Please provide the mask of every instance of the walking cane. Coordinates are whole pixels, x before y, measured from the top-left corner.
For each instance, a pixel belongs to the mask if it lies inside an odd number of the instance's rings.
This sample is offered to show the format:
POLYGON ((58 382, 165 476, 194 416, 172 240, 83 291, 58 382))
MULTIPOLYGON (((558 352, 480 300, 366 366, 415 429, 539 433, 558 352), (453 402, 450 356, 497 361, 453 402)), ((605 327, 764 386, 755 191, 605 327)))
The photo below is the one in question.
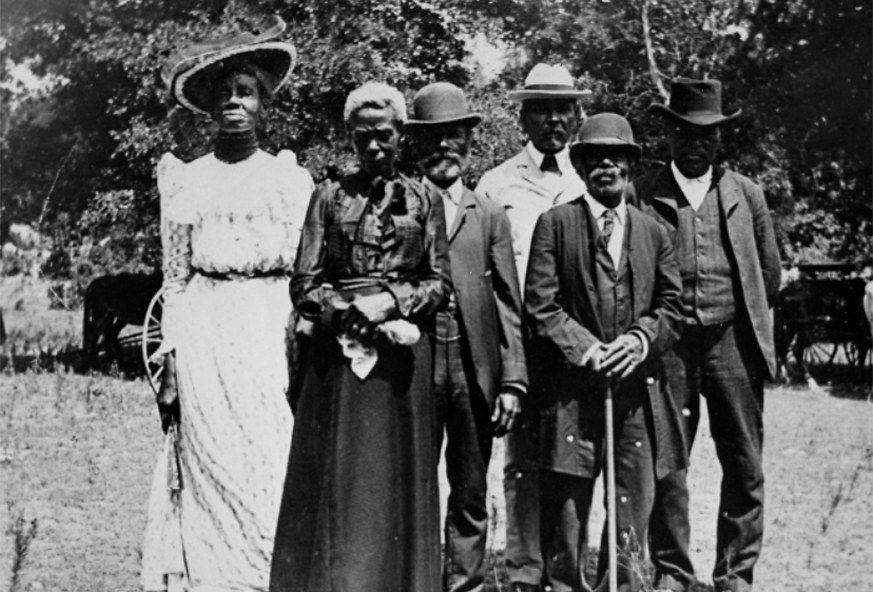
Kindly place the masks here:
POLYGON ((608 561, 607 580, 599 584, 594 592, 605 592, 603 587, 604 583, 608 585, 605 590, 609 592, 617 592, 617 539, 615 479, 614 426, 612 388, 607 386, 605 393, 606 437, 606 480, 605 487, 607 503, 608 548, 608 561))

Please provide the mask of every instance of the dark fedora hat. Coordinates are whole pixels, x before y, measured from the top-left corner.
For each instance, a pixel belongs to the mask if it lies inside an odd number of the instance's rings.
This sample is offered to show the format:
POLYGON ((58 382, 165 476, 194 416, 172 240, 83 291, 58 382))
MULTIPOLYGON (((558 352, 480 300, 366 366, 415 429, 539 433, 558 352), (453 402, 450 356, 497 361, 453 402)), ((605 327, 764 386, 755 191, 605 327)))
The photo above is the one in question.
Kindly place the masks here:
POLYGON ((286 29, 285 21, 275 15, 262 33, 246 32, 232 36, 208 41, 187 48, 174 55, 162 71, 162 76, 174 99, 191 110, 209 114, 212 105, 215 76, 231 61, 238 60, 254 66, 265 76, 263 82, 272 95, 285 84, 290 77, 296 58, 296 50, 291 43, 276 40, 286 29))
POLYGON ((727 115, 722 113, 721 85, 720 81, 714 79, 702 80, 695 80, 680 78, 672 82, 669 105, 655 104, 650 107, 651 112, 662 117, 678 119, 694 125, 709 127, 724 124, 740 116, 743 110, 738 109, 727 115))
POLYGON ((582 157, 586 148, 594 146, 601 147, 612 147, 623 148, 638 161, 642 154, 642 148, 635 143, 633 133, 630 125, 626 118, 614 113, 600 113, 587 118, 580 128, 576 140, 570 149, 571 162, 582 157))
POLYGON ((434 125, 450 123, 467 123, 471 126, 475 126, 482 121, 482 116, 477 113, 470 113, 462 90, 453 84, 444 82, 438 82, 427 85, 418 91, 413 100, 412 113, 405 125, 406 129, 412 131, 434 125))

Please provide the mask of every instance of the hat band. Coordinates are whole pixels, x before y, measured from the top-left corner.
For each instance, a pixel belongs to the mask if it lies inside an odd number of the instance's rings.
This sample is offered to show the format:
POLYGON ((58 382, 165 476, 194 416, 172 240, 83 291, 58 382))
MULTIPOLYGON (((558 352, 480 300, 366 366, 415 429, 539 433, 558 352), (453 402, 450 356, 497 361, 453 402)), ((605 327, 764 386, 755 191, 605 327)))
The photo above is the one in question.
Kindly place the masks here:
POLYGON ((532 84, 524 87, 525 91, 539 90, 550 91, 570 91, 572 92, 576 90, 572 86, 555 84, 532 84))

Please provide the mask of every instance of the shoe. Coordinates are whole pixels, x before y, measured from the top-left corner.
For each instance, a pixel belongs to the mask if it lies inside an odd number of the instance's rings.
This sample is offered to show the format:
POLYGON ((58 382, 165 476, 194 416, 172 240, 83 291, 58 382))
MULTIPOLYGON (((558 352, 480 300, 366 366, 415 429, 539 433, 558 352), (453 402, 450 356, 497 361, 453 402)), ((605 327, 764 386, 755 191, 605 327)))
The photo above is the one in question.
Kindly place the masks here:
POLYGON ((521 582, 513 583, 510 588, 511 592, 540 592, 540 586, 536 584, 527 583, 521 582))

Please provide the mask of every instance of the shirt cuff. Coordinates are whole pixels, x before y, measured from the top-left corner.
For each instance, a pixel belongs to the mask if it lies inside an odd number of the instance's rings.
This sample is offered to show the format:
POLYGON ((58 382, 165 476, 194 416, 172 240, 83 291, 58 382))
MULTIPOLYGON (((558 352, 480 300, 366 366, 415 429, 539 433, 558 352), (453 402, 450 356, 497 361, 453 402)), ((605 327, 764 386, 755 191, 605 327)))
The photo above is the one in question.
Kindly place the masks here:
POLYGON ((580 362, 580 366, 586 367, 589 360, 593 355, 595 351, 603 345, 602 342, 597 342, 588 348, 584 354, 580 362))
POLYGON ((527 394, 527 388, 525 384, 518 382, 505 382, 501 384, 500 394, 510 394, 522 397, 527 394))
POLYGON ((635 336, 641 341, 642 345, 642 355, 641 362, 647 358, 649 351, 649 346, 648 339, 644 332, 636 329, 632 329, 627 334, 635 336))

